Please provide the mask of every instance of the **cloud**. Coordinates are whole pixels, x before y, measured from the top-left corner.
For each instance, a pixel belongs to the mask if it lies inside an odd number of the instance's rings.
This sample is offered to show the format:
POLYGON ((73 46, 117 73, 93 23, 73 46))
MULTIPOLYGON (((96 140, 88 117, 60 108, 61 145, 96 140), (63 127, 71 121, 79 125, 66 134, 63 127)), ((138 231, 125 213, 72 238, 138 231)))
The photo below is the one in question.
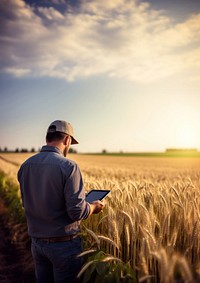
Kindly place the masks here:
POLYGON ((21 78, 19 77, 23 77, 29 74, 31 71, 30 69, 25 69, 9 68, 5 68, 6 73, 13 75, 16 77, 21 78))
POLYGON ((51 21, 56 21, 63 20, 64 18, 64 16, 58 11, 52 7, 47 8, 45 7, 38 7, 38 11, 41 15, 42 17, 47 19, 51 21))
MULTIPOLYGON (((0 5, 1 15, 0 36, 1 52, 1 71, 18 77, 29 76, 43 77, 42 76, 62 78, 71 81, 96 75, 105 75, 119 78, 123 78, 142 83, 154 81, 173 75, 181 74, 190 71, 190 78, 195 79, 199 77, 200 61, 200 30, 199 26, 200 14, 193 15, 184 22, 177 23, 159 11, 153 10, 149 3, 125 0, 103 0, 83 1, 77 9, 66 9, 62 13, 53 6, 31 6, 20 0, 1 0, 0 5)), ((63 1, 56 1, 56 5, 63 4, 63 1)))

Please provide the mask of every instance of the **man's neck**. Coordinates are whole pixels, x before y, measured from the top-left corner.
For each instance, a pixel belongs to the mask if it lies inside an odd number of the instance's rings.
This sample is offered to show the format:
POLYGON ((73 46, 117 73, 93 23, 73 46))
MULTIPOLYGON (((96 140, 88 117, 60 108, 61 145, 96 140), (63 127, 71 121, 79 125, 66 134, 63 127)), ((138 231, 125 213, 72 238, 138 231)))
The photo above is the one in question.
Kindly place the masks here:
POLYGON ((63 146, 61 143, 55 142, 49 142, 48 141, 47 146, 52 146, 58 148, 63 154, 63 149, 64 151, 63 146))

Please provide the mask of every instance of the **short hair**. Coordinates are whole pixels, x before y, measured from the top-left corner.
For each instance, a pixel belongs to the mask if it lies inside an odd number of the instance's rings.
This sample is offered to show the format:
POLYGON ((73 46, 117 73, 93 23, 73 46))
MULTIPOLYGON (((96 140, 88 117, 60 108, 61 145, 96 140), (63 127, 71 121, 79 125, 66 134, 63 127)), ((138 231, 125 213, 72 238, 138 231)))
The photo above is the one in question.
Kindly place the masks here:
POLYGON ((58 141, 62 141, 66 136, 66 134, 61 132, 48 132, 46 135, 46 141, 49 142, 58 141))

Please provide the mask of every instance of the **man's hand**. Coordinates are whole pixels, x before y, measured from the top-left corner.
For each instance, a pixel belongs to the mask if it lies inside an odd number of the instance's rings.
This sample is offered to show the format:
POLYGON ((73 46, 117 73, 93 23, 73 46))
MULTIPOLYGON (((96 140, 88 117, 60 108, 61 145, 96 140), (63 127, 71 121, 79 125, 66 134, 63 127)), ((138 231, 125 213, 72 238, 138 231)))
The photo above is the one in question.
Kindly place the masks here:
POLYGON ((90 215, 92 214, 96 214, 102 211, 105 205, 102 201, 98 200, 97 201, 93 201, 90 205, 90 215))

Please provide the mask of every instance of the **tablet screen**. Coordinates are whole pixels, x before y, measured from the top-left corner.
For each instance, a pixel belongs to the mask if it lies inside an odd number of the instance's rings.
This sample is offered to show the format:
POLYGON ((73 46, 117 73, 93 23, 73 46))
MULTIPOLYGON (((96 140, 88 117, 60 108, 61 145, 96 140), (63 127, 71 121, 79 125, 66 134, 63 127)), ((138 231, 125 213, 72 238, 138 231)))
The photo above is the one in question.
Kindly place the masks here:
POLYGON ((109 190, 91 190, 86 196, 86 201, 90 203, 91 203, 96 200, 101 200, 111 191, 109 190))

